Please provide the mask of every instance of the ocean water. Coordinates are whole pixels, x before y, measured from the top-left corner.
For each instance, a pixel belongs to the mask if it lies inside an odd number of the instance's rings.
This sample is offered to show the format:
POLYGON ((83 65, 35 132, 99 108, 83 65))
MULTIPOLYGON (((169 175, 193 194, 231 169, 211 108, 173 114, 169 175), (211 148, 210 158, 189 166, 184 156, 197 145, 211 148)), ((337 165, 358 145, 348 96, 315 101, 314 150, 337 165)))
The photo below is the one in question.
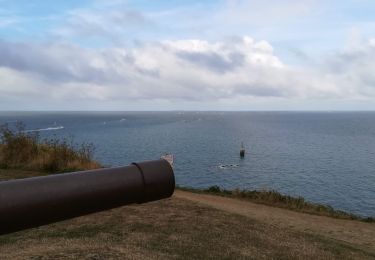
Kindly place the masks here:
POLYGON ((95 158, 107 166, 125 165, 135 161, 156 159, 166 152, 175 154, 175 167, 176 181, 178 185, 201 188, 216 185, 226 188, 261 189, 273 189, 289 195, 305 197, 309 201, 328 204, 336 208, 365 216, 375 216, 375 112, 0 112, 0 124, 8 122, 11 126, 17 121, 23 121, 29 131, 39 130, 42 137, 73 137, 76 142, 91 142, 96 146, 95 158), (239 154, 241 142, 245 144, 246 154, 245 159, 240 159, 239 154), (227 167, 221 165, 232 165, 227 167))

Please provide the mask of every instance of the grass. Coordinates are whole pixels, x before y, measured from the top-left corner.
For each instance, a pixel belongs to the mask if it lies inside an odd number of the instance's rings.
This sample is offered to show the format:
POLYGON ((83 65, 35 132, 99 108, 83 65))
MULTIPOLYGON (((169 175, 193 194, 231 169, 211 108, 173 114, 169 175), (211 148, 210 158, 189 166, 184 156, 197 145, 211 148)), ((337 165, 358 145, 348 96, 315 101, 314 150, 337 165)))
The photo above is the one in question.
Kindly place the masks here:
POLYGON ((25 131, 25 125, 18 122, 15 128, 10 128, 7 124, 0 126, 0 168, 5 169, 14 169, 32 171, 41 171, 50 173, 54 173, 92 169, 102 167, 99 163, 93 160, 93 154, 94 148, 92 144, 84 143, 78 145, 71 140, 54 138, 48 139, 41 139, 38 132, 29 132, 25 131))
MULTIPOLYGON (((242 216, 218 210, 176 197, 168 199, 140 205, 132 205, 85 216, 41 227, 6 235, 0 237, 0 259, 116 259, 263 259, 374 259, 373 252, 361 247, 314 234, 293 230, 242 216)), ((47 174, 42 172, 6 169, 0 171, 0 179, 7 179, 13 177, 19 178, 47 174)), ((194 192, 206 193, 229 196, 228 192, 212 188, 205 191, 194 190, 194 192)))
POLYGON ((58 258, 67 259, 205 259, 332 259, 371 259, 375 257, 372 253, 338 241, 302 232, 298 232, 265 223, 259 222, 252 219, 203 206, 183 199, 173 198, 145 204, 127 206, 38 228, 0 237, 0 250, 2 259, 54 259, 58 258))
POLYGON ((366 218, 339 210, 337 210, 328 205, 324 205, 316 203, 308 202, 302 197, 293 197, 288 195, 284 195, 276 191, 272 190, 271 191, 265 190, 258 191, 256 190, 241 190, 237 189, 233 190, 229 190, 223 189, 218 186, 212 186, 206 189, 198 189, 187 187, 177 187, 182 190, 198 193, 202 193, 211 194, 222 196, 247 200, 257 203, 272 206, 278 207, 300 212, 317 215, 323 216, 327 216, 341 219, 345 219, 358 220, 366 222, 375 222, 375 219, 371 217, 366 218))

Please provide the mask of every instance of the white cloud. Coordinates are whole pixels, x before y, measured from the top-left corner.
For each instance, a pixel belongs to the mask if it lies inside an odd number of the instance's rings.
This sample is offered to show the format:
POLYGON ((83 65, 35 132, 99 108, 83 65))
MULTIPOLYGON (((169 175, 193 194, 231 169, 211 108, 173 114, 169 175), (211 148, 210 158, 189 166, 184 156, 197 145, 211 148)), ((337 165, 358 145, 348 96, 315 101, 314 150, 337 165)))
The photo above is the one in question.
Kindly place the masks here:
POLYGON ((333 78, 336 84, 348 95, 355 97, 375 97, 375 51, 374 38, 364 42, 358 43, 351 48, 330 57, 325 61, 325 69, 329 76, 333 78))
POLYGON ((4 42, 0 42, 0 79, 0 99, 11 96, 26 100, 35 99, 38 92, 45 99, 59 103, 84 102, 94 110, 97 102, 112 104, 121 101, 125 102, 139 100, 141 104, 166 101, 177 105, 181 102, 201 103, 203 108, 208 103, 213 104, 220 102, 235 104, 239 100, 273 99, 278 98, 289 100, 321 100, 332 99, 351 100, 356 99, 375 100, 375 52, 374 39, 364 43, 357 49, 348 49, 325 58, 317 67, 295 68, 282 62, 275 54, 272 46, 267 41, 257 41, 247 36, 223 41, 211 42, 203 40, 187 40, 154 42, 130 48, 111 48, 96 50, 65 44, 17 44, 4 42))
POLYGON ((35 95, 41 92, 41 90, 44 85, 43 81, 40 81, 37 76, 32 73, 19 71, 4 67, 0 67, 0 77, 1 81, 0 86, 0 96, 7 95, 19 95, 24 96, 31 95, 35 95))

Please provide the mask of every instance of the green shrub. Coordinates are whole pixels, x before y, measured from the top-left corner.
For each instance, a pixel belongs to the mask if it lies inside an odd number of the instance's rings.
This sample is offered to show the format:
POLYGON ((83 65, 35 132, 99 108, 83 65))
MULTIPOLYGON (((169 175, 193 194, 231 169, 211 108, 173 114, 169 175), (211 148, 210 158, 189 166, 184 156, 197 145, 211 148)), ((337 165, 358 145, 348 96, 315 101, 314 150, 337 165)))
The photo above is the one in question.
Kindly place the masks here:
POLYGON ((219 193, 221 192, 221 191, 220 187, 216 185, 214 186, 212 186, 205 190, 208 192, 219 193))

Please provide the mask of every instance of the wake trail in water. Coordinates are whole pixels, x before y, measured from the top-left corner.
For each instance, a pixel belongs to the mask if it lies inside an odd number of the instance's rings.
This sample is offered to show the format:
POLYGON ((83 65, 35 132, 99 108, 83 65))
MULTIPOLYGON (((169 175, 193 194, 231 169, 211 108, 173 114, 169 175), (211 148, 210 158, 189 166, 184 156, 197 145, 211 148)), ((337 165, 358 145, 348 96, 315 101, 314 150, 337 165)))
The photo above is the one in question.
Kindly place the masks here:
POLYGON ((53 126, 55 127, 42 128, 38 129, 26 130, 23 132, 27 133, 32 132, 47 131, 51 131, 64 129, 64 126, 53 126))

